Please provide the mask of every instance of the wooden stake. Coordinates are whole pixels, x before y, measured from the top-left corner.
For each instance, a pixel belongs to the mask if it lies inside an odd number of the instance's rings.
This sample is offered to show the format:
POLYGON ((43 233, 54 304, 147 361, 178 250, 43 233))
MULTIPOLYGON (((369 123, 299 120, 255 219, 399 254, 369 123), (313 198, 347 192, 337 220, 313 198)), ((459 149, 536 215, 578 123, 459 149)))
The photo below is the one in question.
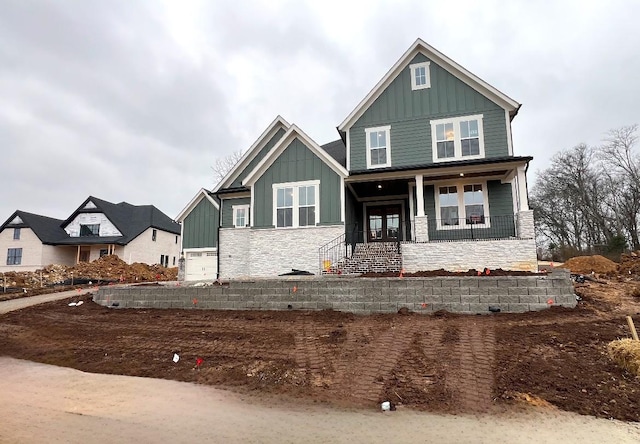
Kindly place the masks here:
POLYGON ((638 333, 637 332, 632 318, 630 317, 632 316, 626 316, 627 322, 631 331, 632 337, 635 341, 639 341, 638 333))

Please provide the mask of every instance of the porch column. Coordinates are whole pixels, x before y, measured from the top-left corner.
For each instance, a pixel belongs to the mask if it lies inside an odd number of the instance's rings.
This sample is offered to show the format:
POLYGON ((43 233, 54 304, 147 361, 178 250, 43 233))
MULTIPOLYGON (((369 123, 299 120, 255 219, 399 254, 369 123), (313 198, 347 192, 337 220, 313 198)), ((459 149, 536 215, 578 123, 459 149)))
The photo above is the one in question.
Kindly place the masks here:
POLYGON ((415 179, 416 181, 416 199, 417 209, 416 216, 421 217, 425 216, 424 209, 424 196, 423 175, 416 175, 415 179))
POLYGON ((528 211, 529 209, 528 201, 527 186, 526 175, 524 166, 518 166, 517 169, 517 181, 518 189, 519 207, 519 211, 528 211))
POLYGON ((76 264, 80 263, 79 262, 80 256, 80 245, 78 245, 77 250, 76 264))

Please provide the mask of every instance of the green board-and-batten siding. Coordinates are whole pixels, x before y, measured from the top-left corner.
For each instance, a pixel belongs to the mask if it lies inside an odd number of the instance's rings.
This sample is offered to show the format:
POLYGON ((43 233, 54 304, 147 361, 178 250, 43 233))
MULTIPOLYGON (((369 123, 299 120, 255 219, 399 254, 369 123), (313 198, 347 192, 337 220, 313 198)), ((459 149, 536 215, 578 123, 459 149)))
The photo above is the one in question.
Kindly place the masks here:
POLYGON ((218 235, 219 213, 218 209, 207 199, 203 198, 183 221, 183 249, 188 248, 195 248, 218 247, 218 235))
MULTIPOLYGON (((436 64, 430 61, 431 87, 415 91, 411 90, 411 76, 409 67, 405 68, 354 124, 349 130, 351 159, 350 164, 351 170, 366 170, 366 145, 365 128, 390 125, 391 159, 391 167, 400 167, 432 163, 431 130, 430 121, 445 118, 479 114, 483 114, 483 124, 485 155, 488 158, 508 155, 507 122, 505 110, 436 64)), ((424 55, 418 54, 409 64, 429 61, 424 55)))
POLYGON ((233 206, 244 205, 250 205, 250 197, 245 198, 221 199, 221 212, 222 216, 221 225, 222 228, 234 228, 233 211, 233 206))
POLYGON ((254 185, 254 227, 270 227, 274 226, 273 217, 273 184, 313 180, 320 180, 320 224, 341 224, 341 197, 340 187, 341 183, 340 176, 327 165, 298 139, 294 139, 254 185))
POLYGON ((231 185, 230 188, 240 187, 242 181, 255 167, 266 155, 273 147, 282 137, 286 131, 281 127, 274 135, 265 145, 259 152, 257 155, 255 155, 247 166, 238 176, 231 185))
MULTIPOLYGON (((478 228, 474 229, 474 237, 478 239, 497 238, 501 238, 515 236, 515 226, 511 183, 503 184, 498 180, 487 181, 487 193, 491 226, 490 228, 478 228)), ((435 219, 440 219, 440 215, 436 212, 435 197, 436 188, 432 185, 426 185, 424 189, 425 213, 429 221, 429 240, 443 240, 459 238, 464 235, 460 232, 470 230, 436 230, 437 224, 435 219)), ((467 232, 466 238, 470 238, 467 232)), ((463 217, 462 213, 458 217, 463 217)))

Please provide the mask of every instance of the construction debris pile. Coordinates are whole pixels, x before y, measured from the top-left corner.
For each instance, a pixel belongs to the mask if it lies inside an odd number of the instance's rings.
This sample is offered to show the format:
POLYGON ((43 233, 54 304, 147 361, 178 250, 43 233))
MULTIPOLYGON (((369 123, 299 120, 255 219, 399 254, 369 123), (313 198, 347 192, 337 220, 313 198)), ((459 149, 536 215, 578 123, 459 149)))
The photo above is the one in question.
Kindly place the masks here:
POLYGON ((172 281, 177 280, 177 268, 168 268, 158 265, 150 265, 139 263, 128 264, 115 255, 108 255, 91 262, 82 262, 72 267, 54 264, 33 272, 7 272, 0 276, 0 286, 25 289, 32 289, 57 285, 92 284, 115 282, 127 283, 157 281, 172 281))
POLYGON ((640 276, 640 250, 635 252, 627 253, 621 255, 621 260, 618 271, 622 275, 631 275, 640 276))

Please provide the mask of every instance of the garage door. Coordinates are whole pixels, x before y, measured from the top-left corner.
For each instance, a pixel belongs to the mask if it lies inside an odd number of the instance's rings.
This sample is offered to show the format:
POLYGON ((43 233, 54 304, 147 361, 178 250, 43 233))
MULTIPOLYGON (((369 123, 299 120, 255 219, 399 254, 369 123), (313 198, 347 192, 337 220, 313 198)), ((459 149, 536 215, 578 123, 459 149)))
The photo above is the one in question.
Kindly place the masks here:
POLYGON ((185 278, 188 281, 203 280, 215 280, 217 277, 217 253, 209 251, 207 252, 188 252, 186 257, 185 278))

